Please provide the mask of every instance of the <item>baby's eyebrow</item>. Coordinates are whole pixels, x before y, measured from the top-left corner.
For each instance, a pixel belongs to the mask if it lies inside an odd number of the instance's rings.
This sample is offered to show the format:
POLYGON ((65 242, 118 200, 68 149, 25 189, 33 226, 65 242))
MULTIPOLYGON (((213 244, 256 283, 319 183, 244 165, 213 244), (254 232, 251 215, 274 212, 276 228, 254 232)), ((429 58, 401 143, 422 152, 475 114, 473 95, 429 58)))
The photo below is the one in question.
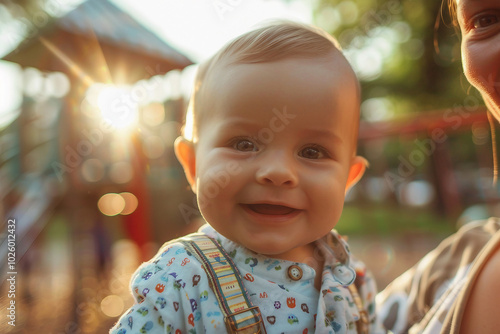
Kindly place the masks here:
POLYGON ((344 141, 342 136, 333 131, 325 129, 305 129, 304 131, 304 135, 317 138, 323 138, 327 140, 330 140, 338 144, 342 144, 344 141))
POLYGON ((230 127, 228 128, 235 127, 247 127, 252 126, 257 127, 261 127, 260 123, 250 118, 244 117, 228 117, 230 118, 225 118, 225 119, 222 125, 223 128, 230 127))

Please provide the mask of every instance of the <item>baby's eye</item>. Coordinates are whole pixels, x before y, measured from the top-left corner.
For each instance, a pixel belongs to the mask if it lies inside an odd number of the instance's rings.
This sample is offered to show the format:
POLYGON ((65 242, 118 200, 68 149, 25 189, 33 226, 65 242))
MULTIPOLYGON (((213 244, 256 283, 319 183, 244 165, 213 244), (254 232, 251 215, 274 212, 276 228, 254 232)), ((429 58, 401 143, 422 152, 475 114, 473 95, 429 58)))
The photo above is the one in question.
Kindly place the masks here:
POLYGON ((247 139, 238 139, 234 141, 232 145, 236 150, 241 151, 247 152, 252 151, 257 151, 257 146, 251 141, 247 139))
POLYGON ((328 157, 327 153, 323 148, 315 146, 309 146, 304 148, 299 152, 299 156, 303 157, 307 159, 322 159, 328 157))
POLYGON ((499 19, 497 15, 489 14, 487 15, 483 15, 478 17, 473 20, 473 25, 475 29, 487 27, 494 24, 499 22, 499 19))

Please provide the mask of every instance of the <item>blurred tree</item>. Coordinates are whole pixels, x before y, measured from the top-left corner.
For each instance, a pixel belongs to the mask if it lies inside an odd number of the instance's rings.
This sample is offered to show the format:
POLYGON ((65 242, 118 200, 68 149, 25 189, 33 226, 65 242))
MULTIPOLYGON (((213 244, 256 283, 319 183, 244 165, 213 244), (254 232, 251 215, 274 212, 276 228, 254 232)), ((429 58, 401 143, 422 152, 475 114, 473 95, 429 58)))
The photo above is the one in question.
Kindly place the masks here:
POLYGON ((448 24, 449 20, 445 12, 441 17, 441 0, 318 0, 314 10, 315 23, 335 36, 339 41, 362 82, 363 98, 367 104, 362 110, 365 119, 374 121, 388 119, 395 115, 446 108, 463 103, 466 92, 460 64, 460 41, 453 27, 448 24), (436 19, 440 25, 435 29, 436 19))
POLYGON ((0 58, 17 48, 22 44, 38 34, 41 30, 50 28, 54 20, 70 11, 84 0, 0 0, 0 58))

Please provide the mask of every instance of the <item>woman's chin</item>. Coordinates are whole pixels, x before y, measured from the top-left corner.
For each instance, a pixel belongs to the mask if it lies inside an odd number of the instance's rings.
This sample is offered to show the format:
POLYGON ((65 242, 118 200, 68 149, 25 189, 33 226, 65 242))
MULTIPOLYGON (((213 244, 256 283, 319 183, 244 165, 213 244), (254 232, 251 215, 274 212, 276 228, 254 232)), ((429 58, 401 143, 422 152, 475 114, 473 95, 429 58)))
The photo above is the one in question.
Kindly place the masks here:
POLYGON ((493 98, 487 97, 483 95, 483 99, 485 102, 486 106, 491 114, 495 117, 498 122, 500 122, 500 93, 495 95, 496 100, 493 98))

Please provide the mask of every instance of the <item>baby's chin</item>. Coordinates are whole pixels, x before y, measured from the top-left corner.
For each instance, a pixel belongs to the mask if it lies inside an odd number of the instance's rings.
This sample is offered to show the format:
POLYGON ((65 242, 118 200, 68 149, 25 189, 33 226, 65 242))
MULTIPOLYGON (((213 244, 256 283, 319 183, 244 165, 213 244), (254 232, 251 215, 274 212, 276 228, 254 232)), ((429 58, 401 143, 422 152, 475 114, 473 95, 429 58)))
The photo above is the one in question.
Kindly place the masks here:
POLYGON ((278 242, 267 242, 262 244, 256 243, 251 244, 247 243, 243 244, 243 246, 252 251, 256 253, 270 258, 295 262, 299 262, 301 263, 312 256, 309 245, 305 246, 299 246, 287 244, 282 244, 278 242))
POLYGON ((287 252, 289 249, 285 247, 280 247, 275 243, 264 242, 262 243, 254 242, 250 243, 245 241, 242 245, 253 252, 263 255, 267 257, 277 258, 279 259, 280 258, 280 254, 287 252))

